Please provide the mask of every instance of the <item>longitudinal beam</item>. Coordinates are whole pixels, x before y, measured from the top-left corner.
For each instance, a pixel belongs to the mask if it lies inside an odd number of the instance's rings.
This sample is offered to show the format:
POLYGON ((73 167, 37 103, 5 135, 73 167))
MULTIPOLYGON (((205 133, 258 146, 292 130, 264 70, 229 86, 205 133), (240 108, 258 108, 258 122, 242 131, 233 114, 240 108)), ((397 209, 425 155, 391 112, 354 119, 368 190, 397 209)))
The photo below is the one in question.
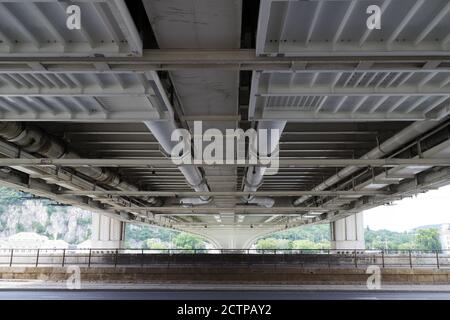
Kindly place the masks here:
POLYGON ((295 196, 310 195, 314 196, 318 195, 327 196, 350 196, 357 195, 368 196, 389 195, 390 193, 386 191, 372 190, 366 191, 280 191, 276 191, 238 192, 174 192, 152 191, 67 191, 58 193, 62 195, 107 196, 139 196, 162 197, 180 197, 203 196, 234 196, 238 197, 247 196, 263 196, 282 197, 295 196))
MULTIPOLYGON (((408 159, 401 159, 397 158, 387 159, 322 159, 279 159, 279 167, 330 167, 353 166, 368 167, 366 166, 379 167, 412 166, 440 166, 445 167, 450 166, 450 158, 408 159)), ((76 167, 82 166, 105 167, 116 167, 127 166, 138 167, 167 166, 176 166, 171 159, 52 159, 43 158, 39 159, 0 159, 0 166, 59 166, 76 167)), ((236 164, 214 164, 200 163, 195 165, 202 166, 229 166, 246 167, 255 165, 269 167, 270 163, 267 159, 262 158, 254 163, 247 162, 236 164)))
POLYGON ((304 72, 334 70, 383 71, 394 70, 398 72, 416 71, 425 72, 438 69, 443 71, 450 70, 448 63, 450 60, 449 56, 436 56, 418 57, 410 56, 388 57, 384 56, 376 57, 357 57, 351 56, 329 57, 260 57, 256 56, 255 50, 244 49, 228 50, 192 50, 180 49, 178 50, 145 50, 142 57, 88 57, 84 58, 62 57, 47 58, 43 57, 0 57, 0 73, 45 72, 51 73, 58 72, 72 72, 87 73, 91 72, 118 73, 143 72, 151 70, 211 69, 280 71, 289 71, 304 72), (361 61, 370 61, 374 64, 368 64, 366 68, 361 68, 361 61), (432 69, 426 64, 430 61, 436 62, 432 69))
POLYGON ((266 97, 270 96, 275 97, 279 97, 312 96, 406 96, 404 95, 413 96, 450 96, 450 92, 443 88, 429 88, 419 89, 413 86, 398 88, 382 88, 378 89, 366 88, 336 88, 332 89, 328 86, 316 86, 312 88, 309 86, 300 86, 287 88, 284 86, 278 86, 272 85, 270 89, 274 91, 256 93, 256 96, 261 96, 266 97))
MULTIPOLYGON (((270 213, 274 214, 279 213, 285 213, 308 212, 310 211, 320 213, 329 211, 336 210, 335 208, 313 207, 274 207, 270 208, 247 206, 239 206, 227 208, 204 206, 206 207, 184 207, 178 206, 156 207, 143 207, 134 206, 127 208, 127 210, 138 211, 150 211, 155 214, 158 214, 158 212, 165 213, 170 213, 174 215, 181 213, 203 213, 218 214, 226 212, 229 213, 270 213)), ((119 210, 124 210, 124 207, 111 207, 119 210)))

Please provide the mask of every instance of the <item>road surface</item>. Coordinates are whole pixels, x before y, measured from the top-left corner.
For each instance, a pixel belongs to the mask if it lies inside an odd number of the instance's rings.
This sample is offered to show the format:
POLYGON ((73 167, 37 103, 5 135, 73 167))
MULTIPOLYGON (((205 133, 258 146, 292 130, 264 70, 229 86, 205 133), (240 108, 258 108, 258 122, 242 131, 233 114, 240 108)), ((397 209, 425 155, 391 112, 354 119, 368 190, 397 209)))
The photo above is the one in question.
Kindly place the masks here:
POLYGON ((10 290, 1 289, 0 292, 0 300, 114 300, 231 300, 251 300, 256 301, 261 300, 395 300, 399 299, 406 300, 450 300, 450 292, 446 291, 328 291, 324 290, 316 291, 295 291, 291 290, 287 291, 277 290, 271 291, 267 290, 263 291, 231 291, 233 290, 221 291, 191 290, 47 290, 43 289, 33 290, 28 289, 10 290))

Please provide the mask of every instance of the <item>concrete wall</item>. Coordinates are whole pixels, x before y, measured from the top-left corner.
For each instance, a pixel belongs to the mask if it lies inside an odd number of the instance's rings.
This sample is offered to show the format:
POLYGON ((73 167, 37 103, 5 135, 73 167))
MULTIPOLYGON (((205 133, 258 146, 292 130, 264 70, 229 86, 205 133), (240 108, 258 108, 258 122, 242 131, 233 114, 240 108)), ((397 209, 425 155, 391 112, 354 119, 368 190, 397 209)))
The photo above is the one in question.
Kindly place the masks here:
MULTIPOLYGON (((81 268, 81 282, 94 282, 163 283, 227 283, 282 284, 317 284, 322 285, 343 284, 365 285, 370 274, 366 274, 366 269, 304 269, 284 267, 259 267, 255 268, 241 267, 194 267, 175 267, 169 268, 165 267, 147 268, 81 268)), ((395 268, 381 270, 381 285, 411 284, 430 285, 437 284, 450 285, 450 269, 416 269, 395 268)), ((28 280, 40 279, 51 281, 66 281, 71 275, 66 268, 56 267, 0 267, 0 279, 9 280, 15 279, 28 280)))

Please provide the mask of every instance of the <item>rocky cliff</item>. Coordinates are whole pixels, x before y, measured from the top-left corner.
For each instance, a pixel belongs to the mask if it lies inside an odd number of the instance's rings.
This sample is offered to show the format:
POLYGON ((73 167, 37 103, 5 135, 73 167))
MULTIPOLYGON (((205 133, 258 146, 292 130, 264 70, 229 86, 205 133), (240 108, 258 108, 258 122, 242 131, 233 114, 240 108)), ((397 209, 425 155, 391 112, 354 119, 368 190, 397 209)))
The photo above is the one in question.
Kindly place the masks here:
POLYGON ((0 187, 0 238, 5 237, 21 232, 35 232, 46 236, 52 239, 63 240, 71 244, 76 244, 86 240, 90 237, 91 229, 91 213, 87 211, 74 207, 62 206, 44 199, 34 198, 32 196, 9 189, 0 187))

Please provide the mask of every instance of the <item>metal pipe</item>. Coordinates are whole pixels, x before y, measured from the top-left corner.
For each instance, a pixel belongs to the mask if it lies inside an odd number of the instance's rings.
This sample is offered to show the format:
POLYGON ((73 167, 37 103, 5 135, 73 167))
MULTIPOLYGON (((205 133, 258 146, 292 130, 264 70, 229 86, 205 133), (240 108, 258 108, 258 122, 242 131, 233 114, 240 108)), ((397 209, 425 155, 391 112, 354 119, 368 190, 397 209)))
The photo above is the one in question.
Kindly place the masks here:
MULTIPOLYGON (((402 130, 398 133, 370 151, 361 157, 360 159, 379 159, 388 154, 393 152, 418 136, 425 133, 429 130, 433 129, 438 123, 435 121, 423 121, 419 122, 415 122, 402 130)), ((355 166, 347 166, 331 177, 311 190, 312 191, 321 191, 326 189, 337 183, 342 179, 348 177, 357 171, 359 167, 355 166)), ((296 207, 300 205, 311 197, 309 194, 296 199, 293 203, 296 207)))
MULTIPOLYGON (((258 156, 272 156, 278 147, 280 138, 286 124, 286 121, 259 121, 257 129, 257 134, 258 140, 265 136, 266 138, 265 144, 258 141, 259 147, 258 152, 258 156), (266 130, 267 135, 261 135, 262 130, 266 130)), ((244 181, 244 192, 256 192, 263 182, 263 177, 267 169, 266 167, 258 166, 253 166, 248 168, 244 181)), ((272 198, 266 197, 247 196, 242 198, 245 203, 255 204, 269 208, 273 206, 275 202, 272 198)))
MULTIPOLYGON (((48 158, 55 159, 80 159, 81 157, 74 151, 69 148, 66 143, 50 135, 38 127, 18 122, 0 122, 0 137, 20 147, 26 151, 32 153, 36 153, 48 158)), ((120 176, 106 168, 98 167, 73 167, 76 171, 98 182, 123 191, 138 191, 137 187, 121 179, 120 176)), ((160 201, 153 197, 145 197, 145 201, 151 204, 159 205, 160 201)))
MULTIPOLYGON (((165 121, 146 121, 143 123, 147 126, 166 153, 166 154, 171 155, 172 151, 178 142, 171 139, 172 135, 178 128, 173 119, 165 121)), ((199 168, 193 165, 180 165, 178 168, 184 176, 189 185, 197 192, 206 192, 210 191, 205 179, 199 168)), ((209 203, 211 200, 209 196, 201 196, 198 198, 183 198, 180 202, 185 205, 197 205, 209 203)))

